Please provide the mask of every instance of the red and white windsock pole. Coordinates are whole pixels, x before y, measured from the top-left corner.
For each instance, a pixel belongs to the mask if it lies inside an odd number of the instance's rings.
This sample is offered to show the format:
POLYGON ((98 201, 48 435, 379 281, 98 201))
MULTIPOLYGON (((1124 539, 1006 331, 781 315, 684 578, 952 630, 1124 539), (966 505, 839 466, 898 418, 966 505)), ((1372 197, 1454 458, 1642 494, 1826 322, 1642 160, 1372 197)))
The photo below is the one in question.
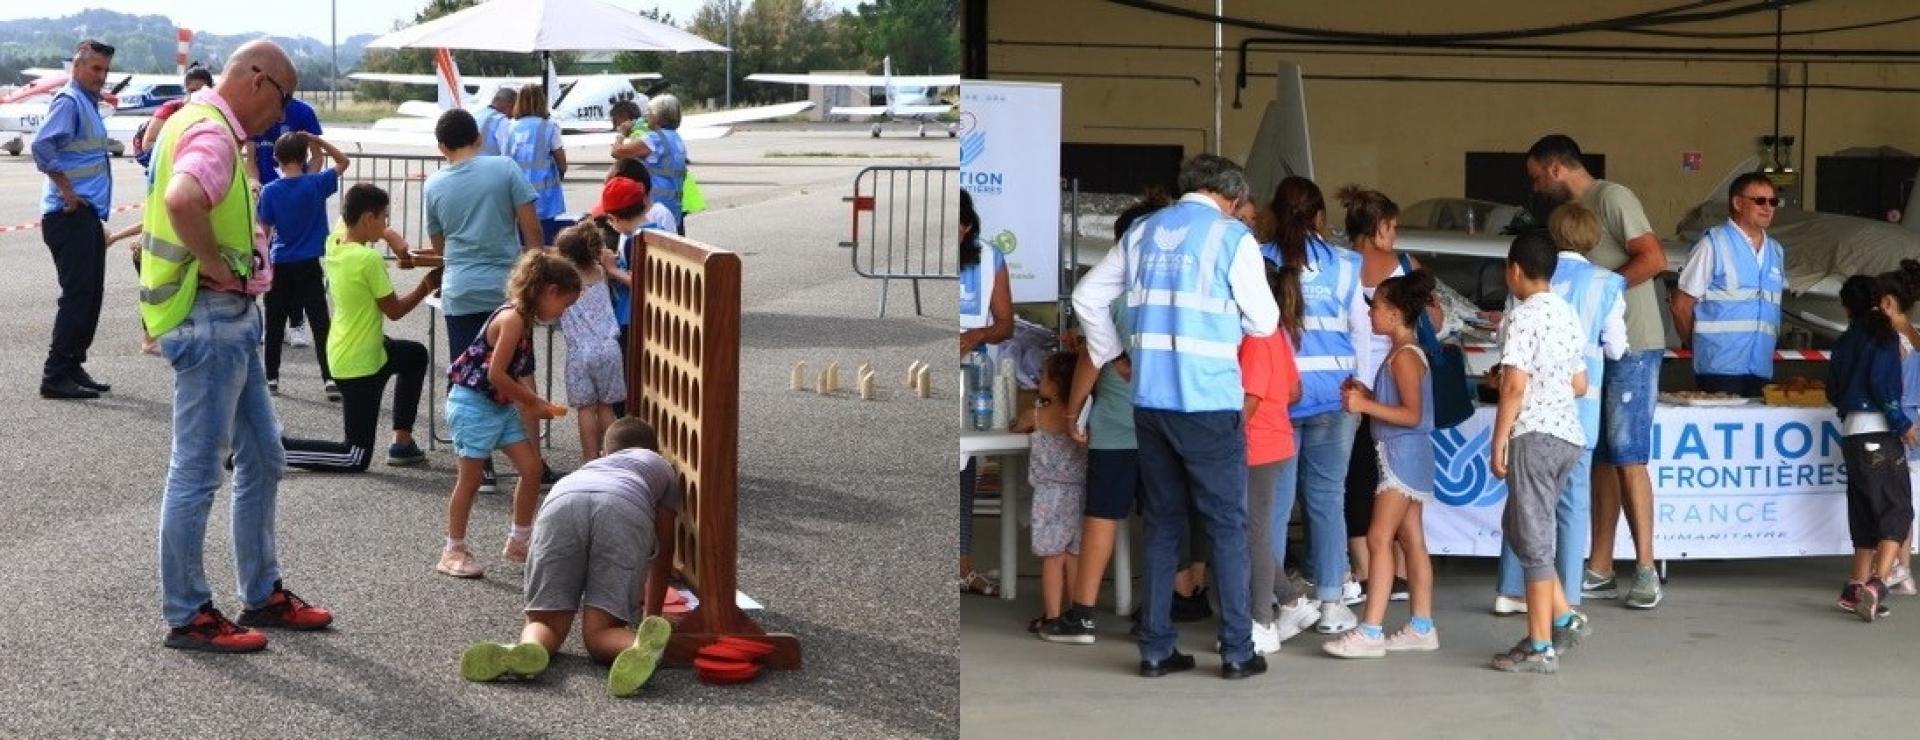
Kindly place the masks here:
POLYGON ((177 50, 176 57, 177 73, 183 76, 189 63, 189 53, 192 37, 192 30, 184 28, 177 28, 177 50))

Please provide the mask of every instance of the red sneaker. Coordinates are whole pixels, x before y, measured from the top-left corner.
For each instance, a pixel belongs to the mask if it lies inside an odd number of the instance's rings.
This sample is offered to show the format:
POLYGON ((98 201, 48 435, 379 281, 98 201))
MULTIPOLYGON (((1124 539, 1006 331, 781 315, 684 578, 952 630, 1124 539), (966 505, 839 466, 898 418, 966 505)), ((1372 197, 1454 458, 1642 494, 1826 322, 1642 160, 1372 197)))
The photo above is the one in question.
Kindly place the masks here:
POLYGON ((202 606, 199 611, 187 625, 174 628, 168 633, 164 643, 165 647, 176 649, 228 653, 256 652, 265 648, 269 642, 267 636, 260 632, 236 625, 209 603, 202 606))
POLYGON ((258 608, 243 610, 238 623, 248 627, 277 627, 295 630, 317 630, 329 626, 333 619, 332 614, 326 609, 314 606, 282 587, 280 582, 276 581, 274 589, 265 605, 258 608))

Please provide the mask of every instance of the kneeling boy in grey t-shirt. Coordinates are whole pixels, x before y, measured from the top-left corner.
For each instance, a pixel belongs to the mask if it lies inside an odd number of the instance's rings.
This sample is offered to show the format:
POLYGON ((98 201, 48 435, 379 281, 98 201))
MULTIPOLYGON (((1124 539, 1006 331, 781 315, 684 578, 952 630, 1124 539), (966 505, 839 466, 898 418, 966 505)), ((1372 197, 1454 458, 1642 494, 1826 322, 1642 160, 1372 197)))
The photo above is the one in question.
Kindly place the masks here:
POLYGON ((672 628, 659 614, 671 568, 674 521, 684 496, 673 466, 657 452, 656 432, 642 420, 630 417, 615 422, 605 434, 604 449, 611 451, 561 479, 544 500, 535 519, 525 585, 525 622, 518 644, 478 643, 467 650, 462 659, 462 676, 481 683, 507 677, 537 677, 566 638, 576 611, 581 615, 583 644, 594 661, 611 665, 608 688, 614 696, 627 696, 637 691, 651 675, 667 643, 672 628), (642 581, 646 584, 646 609, 653 614, 635 623, 642 581))

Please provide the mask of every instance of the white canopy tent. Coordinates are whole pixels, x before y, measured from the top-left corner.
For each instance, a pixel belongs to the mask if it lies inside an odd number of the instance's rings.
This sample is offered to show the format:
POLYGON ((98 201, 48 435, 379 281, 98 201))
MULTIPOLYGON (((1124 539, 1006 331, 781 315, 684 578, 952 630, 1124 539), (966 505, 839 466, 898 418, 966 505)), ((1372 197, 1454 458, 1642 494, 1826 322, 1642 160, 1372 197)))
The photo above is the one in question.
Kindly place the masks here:
POLYGON ((634 51, 669 52, 728 51, 727 47, 599 0, 492 0, 422 24, 396 31, 367 44, 376 48, 440 48, 541 54, 548 73, 548 91, 551 95, 551 53, 558 51, 634 51))

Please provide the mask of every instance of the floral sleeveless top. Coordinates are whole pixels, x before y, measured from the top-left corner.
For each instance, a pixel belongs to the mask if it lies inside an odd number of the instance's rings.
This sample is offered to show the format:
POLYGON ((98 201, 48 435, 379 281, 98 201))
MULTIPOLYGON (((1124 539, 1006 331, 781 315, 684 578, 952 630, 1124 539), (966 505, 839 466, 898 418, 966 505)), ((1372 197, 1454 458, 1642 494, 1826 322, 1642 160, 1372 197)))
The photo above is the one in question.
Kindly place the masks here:
MULTIPOLYGON (((472 344, 453 360, 449 372, 450 386, 462 386, 485 394, 497 404, 506 405, 511 400, 492 384, 488 377, 494 344, 488 338, 484 327, 472 344)), ((516 378, 532 376, 535 371, 535 358, 531 327, 524 333, 514 351, 508 370, 509 375, 516 378)), ((489 317, 487 327, 504 311, 514 310, 510 303, 497 308, 489 317)))

